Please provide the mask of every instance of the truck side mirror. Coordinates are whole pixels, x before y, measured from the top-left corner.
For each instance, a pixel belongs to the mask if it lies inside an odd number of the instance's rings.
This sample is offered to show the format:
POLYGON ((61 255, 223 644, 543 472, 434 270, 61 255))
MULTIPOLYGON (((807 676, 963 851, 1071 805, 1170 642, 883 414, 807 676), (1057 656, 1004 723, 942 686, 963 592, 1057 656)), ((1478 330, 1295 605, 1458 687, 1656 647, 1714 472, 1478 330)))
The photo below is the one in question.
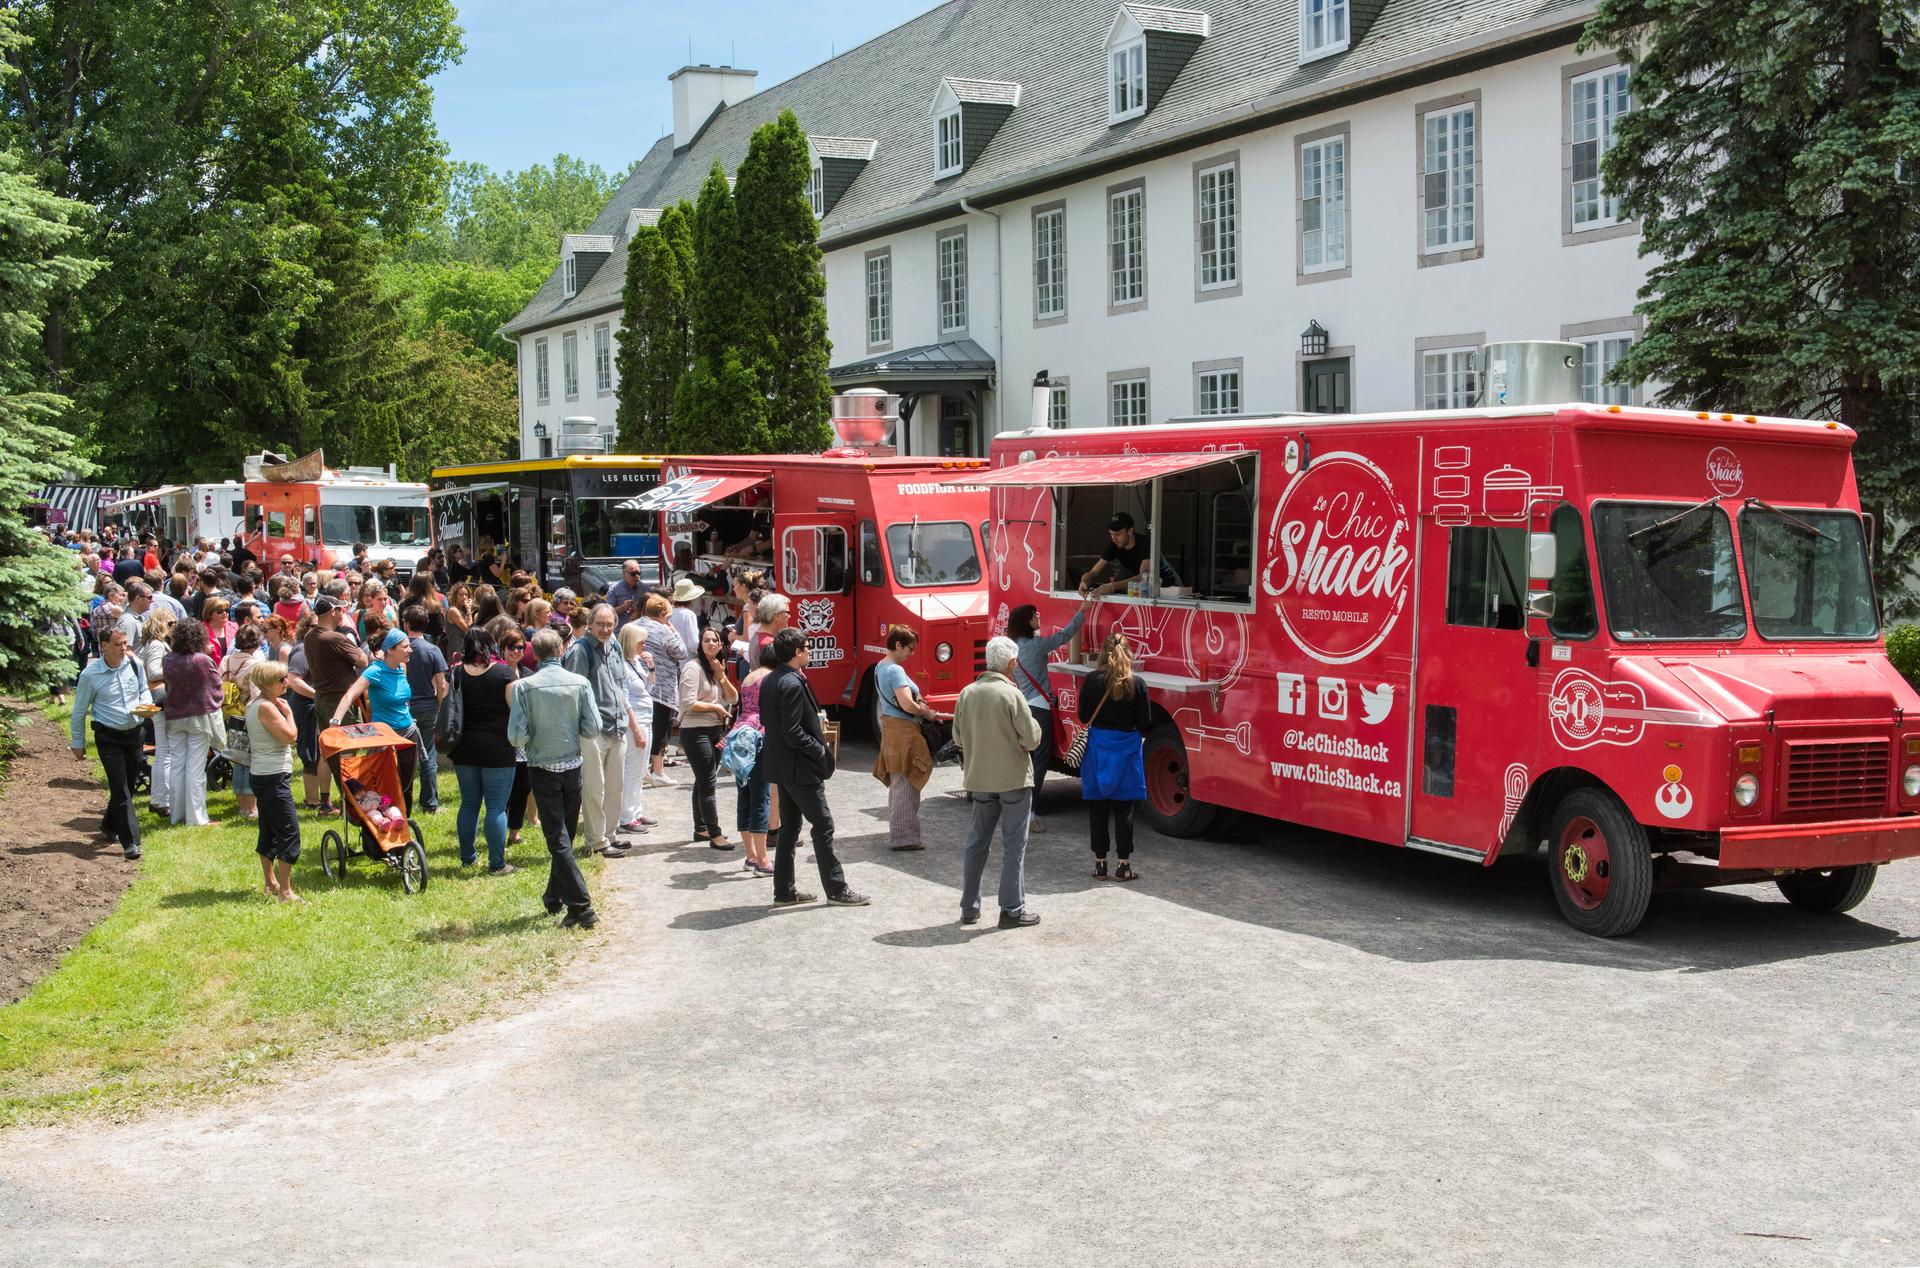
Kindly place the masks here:
POLYGON ((1528 594, 1527 615, 1529 619, 1550 620, 1555 616, 1557 608, 1557 593, 1550 591, 1533 591, 1528 594))
POLYGON ((1529 553, 1528 572, 1529 580, 1535 582, 1547 582, 1553 578, 1557 570, 1557 539, 1552 532, 1534 532, 1529 534, 1529 553))

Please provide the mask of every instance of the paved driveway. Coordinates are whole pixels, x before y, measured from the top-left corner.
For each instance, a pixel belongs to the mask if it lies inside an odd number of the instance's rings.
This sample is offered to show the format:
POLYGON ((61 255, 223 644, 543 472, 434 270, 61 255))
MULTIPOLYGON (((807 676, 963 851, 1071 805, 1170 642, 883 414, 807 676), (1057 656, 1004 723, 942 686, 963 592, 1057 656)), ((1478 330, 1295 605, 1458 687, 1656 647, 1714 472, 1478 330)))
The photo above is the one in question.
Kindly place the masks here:
MULTIPOLYGON (((929 791, 927 853, 886 851, 883 793, 854 749, 833 789, 854 881, 877 899, 871 908, 771 910, 769 883, 663 829, 645 853, 615 864, 596 950, 528 1011, 379 1055, 296 1072, 286 1088, 134 1123, 0 1136, 0 1264, 430 1263, 791 1264, 1413 1262, 1425 1264, 1916 1263, 1920 1249, 1920 1005, 1915 1001, 1920 865, 1895 866, 1852 918, 1809 918, 1761 889, 1665 896, 1631 941, 1595 942, 1561 924, 1536 858, 1491 870, 1263 824, 1210 843, 1142 839, 1138 885, 1094 882, 1070 780, 1048 794, 1057 816, 1029 858, 1035 930, 958 927, 958 772, 942 769, 929 791)), ((667 826, 689 823, 681 796, 667 826)))

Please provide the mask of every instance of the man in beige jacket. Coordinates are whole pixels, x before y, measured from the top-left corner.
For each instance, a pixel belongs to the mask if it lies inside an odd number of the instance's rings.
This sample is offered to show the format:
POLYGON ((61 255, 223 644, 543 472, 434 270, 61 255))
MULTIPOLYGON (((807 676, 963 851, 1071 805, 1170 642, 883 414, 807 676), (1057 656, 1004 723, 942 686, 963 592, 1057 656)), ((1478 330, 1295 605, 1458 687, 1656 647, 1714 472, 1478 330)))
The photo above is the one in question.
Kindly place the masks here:
POLYGON ((1001 928, 1031 927, 1040 918, 1026 909, 1024 898, 1024 862, 1032 795, 1031 754, 1041 742, 1041 729, 1021 691, 1007 674, 1019 651, 1013 640, 1003 636, 992 639, 984 650, 988 669, 959 695, 954 714, 954 738, 964 754, 964 786, 973 811, 963 862, 962 925, 976 924, 981 912, 981 887, 995 825, 1001 828, 1003 851, 999 896, 1001 928))

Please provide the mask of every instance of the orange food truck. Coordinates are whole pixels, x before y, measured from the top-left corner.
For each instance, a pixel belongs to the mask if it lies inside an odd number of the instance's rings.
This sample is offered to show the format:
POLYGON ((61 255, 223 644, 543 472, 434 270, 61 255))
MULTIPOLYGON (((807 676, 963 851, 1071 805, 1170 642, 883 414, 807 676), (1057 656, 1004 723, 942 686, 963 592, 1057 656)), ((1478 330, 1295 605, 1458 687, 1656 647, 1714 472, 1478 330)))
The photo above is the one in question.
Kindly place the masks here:
POLYGON ((909 624, 920 636, 907 670, 931 706, 944 713, 984 665, 988 605, 982 548, 988 536, 986 490, 945 482, 961 470, 985 470, 985 460, 900 457, 884 444, 898 398, 868 390, 834 397, 841 446, 816 455, 677 457, 664 460, 661 484, 624 505, 635 512, 660 512, 663 566, 705 574, 724 567, 763 570, 770 588, 790 599, 792 624, 807 635, 811 656, 809 678, 819 699, 868 718, 878 709, 871 682, 891 624, 909 624))
MULTIPOLYGON (((1658 888, 1772 881, 1798 907, 1843 912, 1866 896, 1880 864, 1920 852, 1920 699, 1886 659, 1851 457, 1854 434, 1838 423, 1615 406, 1528 404, 1445 412, 1198 420, 1133 428, 1032 429, 995 440, 991 470, 964 479, 992 489, 994 611, 1031 601, 1055 629, 1071 615, 1086 576, 1110 546, 1109 516, 1126 510, 1139 526, 1140 577, 1099 601, 1080 642, 1049 666, 1066 723, 1093 650, 1114 629, 1130 637, 1159 723, 1145 743, 1149 820, 1174 836, 1204 832, 1227 807, 1486 865, 1545 846, 1557 906, 1577 929, 1608 937, 1635 929, 1658 888)), ((1512 401, 1577 397, 1577 345, 1501 344, 1485 353, 1512 401)))

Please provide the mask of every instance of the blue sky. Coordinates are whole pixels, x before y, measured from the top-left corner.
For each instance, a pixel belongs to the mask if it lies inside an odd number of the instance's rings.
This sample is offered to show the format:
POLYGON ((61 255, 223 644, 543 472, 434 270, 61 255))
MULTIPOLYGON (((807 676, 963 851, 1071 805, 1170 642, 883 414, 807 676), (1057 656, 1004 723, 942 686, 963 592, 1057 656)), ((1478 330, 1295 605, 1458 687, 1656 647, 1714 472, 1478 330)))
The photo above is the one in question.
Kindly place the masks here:
POLYGON ((520 169, 564 151, 618 172, 642 154, 671 124, 670 72, 689 62, 727 63, 757 70, 762 90, 933 7, 936 0, 818 0, 803 4, 758 0, 709 0, 673 5, 606 0, 596 4, 529 4, 524 0, 459 0, 467 51, 462 62, 434 79, 438 125, 455 161, 479 161, 497 169, 520 169))

